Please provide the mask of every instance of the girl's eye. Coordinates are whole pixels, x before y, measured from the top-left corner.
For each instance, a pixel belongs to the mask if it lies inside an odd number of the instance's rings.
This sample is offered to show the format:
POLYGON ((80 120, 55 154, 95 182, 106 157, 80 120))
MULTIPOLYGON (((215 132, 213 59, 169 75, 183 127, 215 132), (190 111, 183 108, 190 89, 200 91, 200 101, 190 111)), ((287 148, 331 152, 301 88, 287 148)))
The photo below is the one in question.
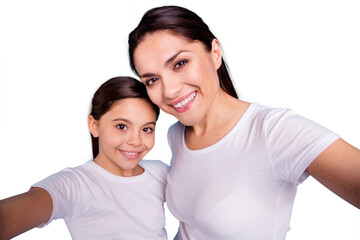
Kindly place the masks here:
POLYGON ((152 133, 153 131, 153 129, 149 127, 145 127, 147 128, 143 128, 143 131, 146 133, 152 133))
POLYGON ((150 86, 154 84, 158 79, 159 78, 152 78, 147 80, 146 81, 146 86, 150 86))
POLYGON ((118 129, 125 130, 127 129, 127 126, 123 124, 119 124, 116 126, 118 129))
POLYGON ((174 65, 174 69, 177 69, 183 66, 187 63, 189 62, 186 60, 182 60, 178 62, 174 65))

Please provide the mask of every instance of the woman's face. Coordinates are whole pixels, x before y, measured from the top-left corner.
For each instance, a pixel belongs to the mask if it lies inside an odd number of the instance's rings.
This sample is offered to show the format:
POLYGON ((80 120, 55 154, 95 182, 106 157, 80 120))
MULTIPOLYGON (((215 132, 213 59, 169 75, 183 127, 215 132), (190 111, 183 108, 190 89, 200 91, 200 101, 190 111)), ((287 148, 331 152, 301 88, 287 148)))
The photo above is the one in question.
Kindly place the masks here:
POLYGON ((190 41, 183 37, 172 34, 166 31, 159 31, 154 33, 146 35, 143 40, 137 47, 134 52, 134 63, 142 82, 146 85, 147 91, 152 101, 164 111, 174 116, 185 125, 192 126, 202 121, 210 108, 214 100, 219 95, 219 83, 217 71, 221 64, 221 49, 218 42, 215 38, 212 43, 212 49, 209 53, 203 44, 197 41, 190 41))

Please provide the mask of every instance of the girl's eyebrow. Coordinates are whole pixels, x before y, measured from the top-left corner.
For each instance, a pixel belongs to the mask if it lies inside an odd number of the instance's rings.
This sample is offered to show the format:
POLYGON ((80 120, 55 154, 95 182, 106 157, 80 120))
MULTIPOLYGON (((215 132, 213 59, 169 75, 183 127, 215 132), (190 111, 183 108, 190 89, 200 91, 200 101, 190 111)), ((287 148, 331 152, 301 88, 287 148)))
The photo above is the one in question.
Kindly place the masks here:
POLYGON ((114 118, 116 119, 111 120, 115 122, 116 121, 123 121, 128 123, 131 122, 127 119, 121 118, 114 118))
POLYGON ((151 124, 156 126, 156 122, 149 122, 144 124, 145 125, 150 125, 151 124))
MULTIPOLYGON (((131 123, 131 121, 127 119, 121 118, 117 118, 113 119, 113 122, 119 121, 123 121, 127 123, 131 123)), ((151 124, 156 125, 156 122, 152 121, 150 122, 145 123, 142 125, 147 125, 151 124)))

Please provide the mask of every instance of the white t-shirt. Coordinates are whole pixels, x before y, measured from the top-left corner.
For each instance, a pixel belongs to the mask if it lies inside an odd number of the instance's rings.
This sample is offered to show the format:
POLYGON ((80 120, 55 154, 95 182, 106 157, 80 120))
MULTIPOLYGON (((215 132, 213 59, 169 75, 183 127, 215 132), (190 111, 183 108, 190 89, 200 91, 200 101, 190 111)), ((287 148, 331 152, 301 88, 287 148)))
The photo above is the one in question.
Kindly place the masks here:
POLYGON ((297 187, 308 175, 305 170, 314 159, 333 142, 340 137, 325 128, 286 109, 274 109, 252 103, 234 128, 223 138, 213 145, 200 150, 191 150, 186 147, 184 140, 184 126, 178 122, 171 127, 168 134, 169 143, 172 151, 171 169, 168 176, 168 183, 166 191, 167 204, 172 214, 180 220, 180 226, 178 239, 189 240, 235 240, 244 239, 249 240, 262 239, 271 240, 285 239, 287 233, 290 228, 290 218, 297 187))
POLYGON ((110 173, 92 161, 88 161, 86 164, 73 168, 68 168, 56 173, 33 185, 33 187, 39 187, 43 188, 49 192, 53 201, 53 211, 48 223, 55 219, 63 218, 73 239, 82 240, 97 239, 101 240, 114 239, 130 240, 135 239, 153 240, 167 239, 164 210, 166 180, 166 176, 169 170, 168 166, 160 161, 150 160, 143 160, 139 163, 145 170, 143 174, 132 177, 122 177, 114 175, 110 173))

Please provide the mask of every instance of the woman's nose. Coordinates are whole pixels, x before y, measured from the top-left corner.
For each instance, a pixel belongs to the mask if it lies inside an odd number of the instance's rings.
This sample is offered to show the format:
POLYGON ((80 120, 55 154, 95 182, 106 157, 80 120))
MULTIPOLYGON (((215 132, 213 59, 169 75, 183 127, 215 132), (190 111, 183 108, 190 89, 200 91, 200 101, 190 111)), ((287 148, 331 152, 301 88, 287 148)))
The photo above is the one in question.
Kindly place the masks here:
POLYGON ((181 82, 177 78, 173 77, 166 77, 168 78, 163 78, 163 85, 162 83, 163 88, 162 90, 165 98, 172 99, 176 98, 179 94, 181 92, 182 86, 181 82))

